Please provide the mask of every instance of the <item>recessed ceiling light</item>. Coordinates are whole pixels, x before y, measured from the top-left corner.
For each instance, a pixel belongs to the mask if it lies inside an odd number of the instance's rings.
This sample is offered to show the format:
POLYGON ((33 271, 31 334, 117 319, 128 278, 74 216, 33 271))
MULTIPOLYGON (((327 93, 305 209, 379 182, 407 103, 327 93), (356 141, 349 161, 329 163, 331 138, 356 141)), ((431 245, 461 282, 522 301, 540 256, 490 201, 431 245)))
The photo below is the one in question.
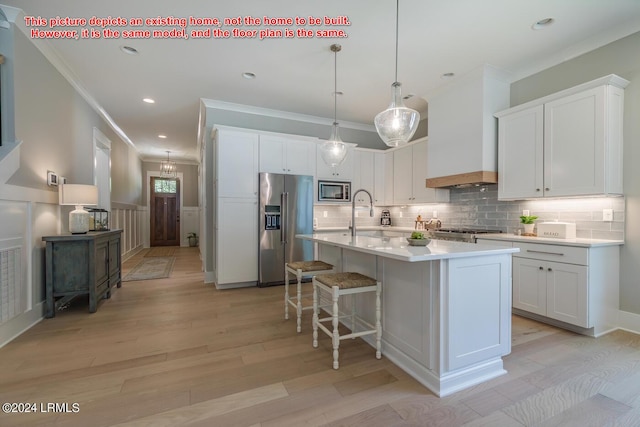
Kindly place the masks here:
POLYGON ((246 79, 255 79, 256 77, 256 75, 254 73, 250 72, 245 72, 241 75, 246 79))
POLYGON ((531 28, 534 30, 540 30, 546 28, 555 22, 556 21, 552 18, 545 18, 534 23, 531 28))
POLYGON ((455 75, 456 74, 452 72, 448 72, 441 75, 441 78, 444 79, 449 79, 454 77, 455 75))
POLYGON ((139 54, 139 52, 134 47, 128 46, 120 46, 120 50, 126 54, 135 55, 139 54))
POLYGON ((146 103, 152 104, 155 103, 155 100, 151 98, 143 98, 143 101, 146 103))
POLYGON ((162 139, 166 139, 167 137, 166 135, 160 134, 157 136, 162 139))

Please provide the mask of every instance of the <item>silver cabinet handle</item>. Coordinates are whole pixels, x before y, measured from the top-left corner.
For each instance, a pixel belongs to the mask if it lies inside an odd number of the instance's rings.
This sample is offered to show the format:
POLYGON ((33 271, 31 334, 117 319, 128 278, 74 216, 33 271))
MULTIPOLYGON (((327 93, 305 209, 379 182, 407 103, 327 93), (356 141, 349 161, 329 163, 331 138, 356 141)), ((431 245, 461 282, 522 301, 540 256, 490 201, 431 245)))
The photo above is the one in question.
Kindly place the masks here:
POLYGON ((543 267, 541 266, 540 265, 539 270, 543 270, 543 267))
POLYGON ((527 249, 527 252, 533 253, 546 254, 562 256, 564 256, 564 253, 549 252, 543 251, 531 250, 527 249))
POLYGON ((548 271, 551 272, 552 270, 552 268, 548 268, 548 271))
POLYGON ((550 191, 550 188, 545 188, 545 191, 550 191))

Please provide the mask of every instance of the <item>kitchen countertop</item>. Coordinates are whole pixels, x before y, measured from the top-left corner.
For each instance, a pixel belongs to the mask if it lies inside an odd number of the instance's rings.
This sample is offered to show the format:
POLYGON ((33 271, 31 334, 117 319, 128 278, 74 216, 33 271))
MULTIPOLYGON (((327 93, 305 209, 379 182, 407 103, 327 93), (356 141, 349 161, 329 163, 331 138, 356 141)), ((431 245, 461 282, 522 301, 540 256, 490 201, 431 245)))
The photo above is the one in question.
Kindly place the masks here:
POLYGON ((531 236, 526 236, 504 233, 498 233, 494 234, 485 234, 477 236, 480 239, 497 240, 526 243, 536 243, 567 246, 586 247, 615 246, 624 244, 624 240, 614 240, 592 239, 581 238, 571 239, 561 239, 531 236))
MULTIPOLYGON (((296 238, 304 239, 371 254, 378 256, 410 262, 428 261, 446 259, 519 252, 519 248, 503 248, 481 244, 438 240, 433 240, 426 246, 410 246, 405 237, 376 237, 359 235, 354 237, 348 232, 322 232, 311 234, 297 234, 296 238)), ((364 231, 365 227, 359 228, 364 231)))
MULTIPOLYGON (((427 230, 417 230, 412 227, 384 226, 381 226, 357 226, 356 229, 363 231, 375 231, 382 230, 409 233, 416 231, 421 231, 423 232, 427 230)), ((314 233, 320 233, 342 231, 350 231, 350 229, 347 225, 342 227, 320 227, 313 229, 314 233)))

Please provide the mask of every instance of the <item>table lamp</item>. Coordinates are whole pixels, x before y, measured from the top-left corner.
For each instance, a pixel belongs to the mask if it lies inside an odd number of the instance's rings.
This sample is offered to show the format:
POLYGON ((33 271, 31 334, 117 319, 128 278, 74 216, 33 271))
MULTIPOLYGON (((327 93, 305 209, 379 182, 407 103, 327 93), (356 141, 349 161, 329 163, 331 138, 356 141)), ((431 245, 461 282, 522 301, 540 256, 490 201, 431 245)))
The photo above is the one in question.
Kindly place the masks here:
POLYGON ((90 205, 97 205, 98 197, 98 188, 94 185, 70 184, 64 184, 59 187, 59 205, 75 205, 75 209, 69 213, 69 231, 73 234, 86 234, 89 230, 89 224, 90 214, 82 208, 83 206, 90 205))

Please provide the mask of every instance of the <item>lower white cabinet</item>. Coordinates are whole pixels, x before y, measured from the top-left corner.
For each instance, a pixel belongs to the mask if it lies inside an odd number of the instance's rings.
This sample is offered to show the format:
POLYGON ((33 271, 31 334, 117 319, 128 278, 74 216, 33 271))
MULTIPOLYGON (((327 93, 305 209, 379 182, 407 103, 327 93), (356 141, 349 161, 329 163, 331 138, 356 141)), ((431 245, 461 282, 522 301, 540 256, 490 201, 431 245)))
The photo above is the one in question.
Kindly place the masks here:
POLYGON ((588 317, 588 275, 586 266, 544 261, 526 258, 514 257, 513 262, 513 307, 585 328, 591 327, 588 317))
POLYGON ((553 244, 513 242, 513 247, 520 247, 520 252, 513 255, 513 298, 512 305, 515 313, 544 321, 591 336, 598 336, 616 328, 619 305, 619 245, 608 245, 581 247, 553 244))
POLYGON ((258 279, 258 203, 256 198, 225 198, 218 198, 218 214, 216 228, 217 236, 215 252, 217 256, 217 274, 216 287, 221 288, 255 285, 258 279))

